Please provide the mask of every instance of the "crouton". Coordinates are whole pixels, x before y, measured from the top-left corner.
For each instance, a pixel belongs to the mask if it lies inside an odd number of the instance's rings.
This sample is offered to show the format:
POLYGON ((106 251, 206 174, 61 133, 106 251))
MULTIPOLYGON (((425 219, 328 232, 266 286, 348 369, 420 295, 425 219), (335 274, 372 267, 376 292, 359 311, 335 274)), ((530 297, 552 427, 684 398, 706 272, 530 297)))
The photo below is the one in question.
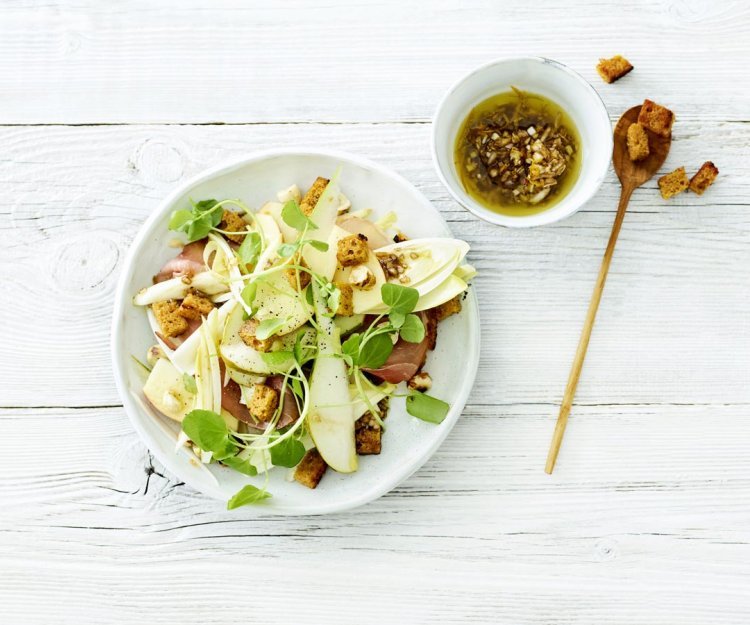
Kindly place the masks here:
POLYGON ((701 196, 709 186, 711 186, 718 175, 719 171, 712 161, 706 161, 701 167, 695 175, 690 179, 689 186, 689 190, 701 196))
POLYGON ((267 352, 271 351, 274 339, 271 337, 262 340, 257 338, 256 333, 259 322, 255 319, 249 319, 244 321, 239 331, 239 335, 242 341, 248 346, 260 352, 267 352))
POLYGON ((327 179, 322 177, 318 177, 310 188, 302 198, 300 204, 300 208, 303 213, 308 216, 312 213, 323 192, 330 181, 327 179))
POLYGON ((639 161, 645 159, 649 154, 648 136, 643 126, 638 123, 633 123, 628 127, 627 134, 627 143, 629 158, 633 161, 639 161))
POLYGON ((295 469, 294 474, 294 479, 301 484, 313 490, 318 484, 327 470, 327 464, 316 449, 313 448, 307 451, 305 455, 295 469))
POLYGON ((658 183, 661 195, 664 199, 668 199, 686 190, 689 185, 689 180, 686 175, 684 167, 679 167, 674 171, 659 178, 658 183))
POLYGON ((438 322, 443 320, 455 314, 458 314, 462 309, 462 303, 459 295, 438 306, 435 310, 438 322))
POLYGON ((236 212, 224 209, 222 219, 219 225, 219 229, 233 234, 225 234, 226 238, 238 244, 242 243, 245 237, 245 234, 239 234, 247 231, 247 222, 236 212))
POLYGON ((252 417, 260 421, 267 422, 271 420, 279 404, 279 391, 264 384, 254 384, 252 396, 247 407, 252 417))
POLYGON ((364 263, 368 260, 369 252, 369 248, 367 244, 368 238, 364 235, 360 233, 351 235, 341 238, 337 243, 337 260, 342 267, 358 265, 364 263))
POLYGON ((336 282, 335 285, 340 291, 339 302, 336 312, 337 315, 348 317, 354 315, 353 298, 353 290, 352 286, 341 282, 336 282))
MULTIPOLYGON (((285 276, 293 288, 297 289, 299 281, 299 290, 302 290, 310 284, 311 280, 311 274, 306 271, 301 271, 295 268, 289 268, 284 271, 285 276)), ((300 266, 306 266, 303 260, 300 260, 300 266)))
POLYGON ((359 455, 376 455, 381 453, 382 428, 372 413, 368 412, 355 422, 355 435, 356 453, 359 455))
POLYGON ((408 381, 407 385, 409 389, 421 392, 425 392, 431 389, 432 384, 432 380, 429 374, 425 371, 421 371, 416 374, 408 381))
MULTIPOLYGON (((356 453, 360 455, 375 455, 380 454, 382 447, 382 428, 379 422, 371 412, 367 412, 355 422, 355 439, 356 453)), ((378 403, 378 408, 381 420, 386 418, 389 406, 389 401, 387 397, 378 403)))
POLYGON ((613 83, 633 70, 632 64, 626 59, 619 54, 609 59, 601 59, 596 67, 597 71, 604 81, 608 83, 613 83))
POLYGON ((185 332, 188 328, 188 320, 179 314, 179 303, 175 300, 166 300, 168 301, 157 302, 152 305, 152 310, 158 322, 162 332, 167 337, 175 337, 185 332))
POLYGON ((647 129, 663 137, 669 137, 674 119, 674 115, 672 111, 648 99, 646 99, 641 107, 637 121, 647 129))
POLYGON ((395 243, 403 242, 409 240, 407 236, 401 232, 399 231, 394 235, 393 239, 395 243))
POLYGON ((204 316, 206 316, 215 308, 211 300, 195 291, 190 291, 183 300, 178 310, 179 314, 186 319, 199 320, 204 316))

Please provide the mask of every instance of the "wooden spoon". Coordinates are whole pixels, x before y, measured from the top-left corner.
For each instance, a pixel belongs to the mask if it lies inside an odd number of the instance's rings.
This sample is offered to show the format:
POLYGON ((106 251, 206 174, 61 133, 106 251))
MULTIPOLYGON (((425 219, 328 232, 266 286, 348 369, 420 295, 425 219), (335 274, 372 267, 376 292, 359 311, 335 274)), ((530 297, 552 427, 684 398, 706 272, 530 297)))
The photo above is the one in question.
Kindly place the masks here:
POLYGON ((634 190, 653 177, 665 161, 671 144, 671 137, 662 137, 648 131, 650 154, 644 160, 636 162, 630 160, 627 147, 627 131, 629 126, 637 121, 641 106, 635 106, 627 111, 619 120, 614 131, 613 163, 622 188, 617 212, 609 240, 601 265, 565 391, 547 459, 545 470, 548 474, 552 474, 559 451, 579 379, 597 312, 617 240, 630 198, 634 190))

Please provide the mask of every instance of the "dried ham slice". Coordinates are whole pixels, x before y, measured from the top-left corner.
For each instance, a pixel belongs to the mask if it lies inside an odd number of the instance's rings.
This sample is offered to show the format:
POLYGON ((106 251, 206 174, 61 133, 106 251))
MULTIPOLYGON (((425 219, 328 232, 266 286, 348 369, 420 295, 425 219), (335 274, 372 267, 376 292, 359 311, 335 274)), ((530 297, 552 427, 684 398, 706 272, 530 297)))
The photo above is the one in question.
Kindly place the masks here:
POLYGON ((177 276, 192 276, 207 269, 203 259, 203 253, 208 239, 205 238, 185 245, 181 253, 177 256, 166 263, 154 278, 154 283, 158 283, 177 276))
POLYGON ((347 216, 345 215, 338 219, 338 225, 343 229, 353 234, 362 234, 366 236, 368 240, 368 246, 372 251, 393 243, 375 224, 370 221, 354 216, 347 216))
POLYGON ((425 337, 421 343, 411 343, 399 338, 386 362, 379 369, 363 369, 368 373, 384 381, 395 384, 410 379, 421 369, 425 362, 428 351, 434 349, 437 338, 437 319, 433 310, 429 310, 418 313, 425 327, 425 337))

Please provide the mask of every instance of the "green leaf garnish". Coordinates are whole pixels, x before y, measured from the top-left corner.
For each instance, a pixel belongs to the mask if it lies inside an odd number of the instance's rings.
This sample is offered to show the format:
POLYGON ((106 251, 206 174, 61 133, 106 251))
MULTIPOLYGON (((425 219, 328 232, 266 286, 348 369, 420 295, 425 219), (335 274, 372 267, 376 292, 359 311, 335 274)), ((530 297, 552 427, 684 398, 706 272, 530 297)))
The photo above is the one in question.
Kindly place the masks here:
POLYGON ((253 309, 254 302, 255 296, 257 292, 257 282, 250 282, 241 290, 241 298, 248 308, 253 309))
POLYGON ((287 258, 292 256, 296 253, 299 248, 299 243, 288 243, 280 246, 277 251, 278 256, 283 258, 287 258))
POLYGON ((189 221, 193 219, 193 215, 192 211, 181 209, 182 210, 177 210, 172 213, 170 219, 168 226, 170 230, 178 231, 189 221))
POLYGON ((182 380, 183 378, 183 384, 188 392, 196 395, 198 391, 196 382, 193 376, 192 376, 187 373, 183 373, 182 380))
POLYGON ((406 318, 405 314, 397 312, 391 312, 389 315, 389 319, 392 326, 397 329, 403 325, 406 318))
POLYGON ((356 364, 361 367, 371 369, 376 369, 382 366, 387 360, 393 349, 393 343, 388 333, 372 335, 360 345, 358 358, 356 364))
POLYGON ((231 456, 220 461, 227 466, 239 472, 249 476, 253 476, 257 475, 257 468, 249 462, 249 460, 241 458, 238 456, 231 456))
POLYGON ((264 320, 259 323, 256 329, 255 335, 260 340, 264 340, 273 335, 286 324, 286 320, 272 317, 264 320))
POLYGON ((406 408, 408 413, 415 417, 428 422, 438 424, 444 420, 450 408, 449 404, 441 400, 420 392, 411 392, 406 399, 406 408))
POLYGON ((306 243, 310 245, 317 250, 321 252, 325 252, 328 251, 329 247, 328 243, 322 241, 316 240, 307 240, 306 243))
POLYGON ((272 463, 276 466, 280 466, 289 468, 293 468, 300 462, 306 451, 304 445, 294 437, 290 437, 283 440, 269 449, 271 456, 272 463))
POLYGON ((425 328, 423 323, 417 315, 413 314, 410 314, 406 316, 404 321, 400 328, 400 336, 406 341, 412 343, 421 343, 425 336, 425 328))
POLYGON ((252 485, 248 484, 235 494, 227 503, 227 509, 230 510, 246 505, 257 503, 273 496, 264 489, 260 489, 252 485))
POLYGON ((382 284, 381 291, 381 296, 384 304, 390 308, 392 312, 400 313, 404 315, 411 313, 416 306, 419 298, 419 293, 417 289, 400 285, 390 283, 382 284))
POLYGON ((317 226, 303 213, 295 200, 290 200, 284 204, 281 215, 284 222, 291 227, 299 231, 303 231, 306 228, 312 230, 317 229, 317 226))
POLYGON ((181 209, 173 212, 170 218, 169 225, 169 229, 186 233, 188 240, 192 242, 205 237, 214 228, 221 222, 223 211, 219 210, 221 206, 220 203, 213 199, 207 199, 193 204, 192 210, 181 209))
POLYGON ((230 432, 223 418, 213 411, 196 409, 188 413, 182 421, 182 429, 193 442, 204 451, 211 452, 215 460, 222 460, 237 453, 237 445, 229 438, 230 432))
POLYGON ((275 370, 280 370, 286 367, 294 357, 294 354, 290 351, 273 351, 271 352, 260 352, 260 355, 263 361, 270 367, 275 370))
POLYGON ((254 265, 256 264, 261 252, 261 239, 259 233, 255 232, 251 232, 246 235, 237 252, 241 263, 245 265, 254 265))
POLYGON ((342 353, 346 359, 348 358, 350 366, 353 366, 358 364, 361 335, 360 333, 352 333, 342 345, 342 353))

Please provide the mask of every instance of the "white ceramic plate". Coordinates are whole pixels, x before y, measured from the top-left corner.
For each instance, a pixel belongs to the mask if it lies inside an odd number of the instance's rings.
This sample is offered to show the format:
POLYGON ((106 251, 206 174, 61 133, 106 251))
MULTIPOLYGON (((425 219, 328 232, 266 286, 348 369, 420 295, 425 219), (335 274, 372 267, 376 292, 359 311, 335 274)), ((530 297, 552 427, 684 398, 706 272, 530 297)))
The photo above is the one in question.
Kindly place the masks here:
MULTIPOLYGON (((370 207, 378 217, 392 210, 399 215, 399 227, 412 238, 450 236, 449 228, 427 199, 399 175, 375 163, 341 152, 275 150, 255 154, 242 160, 214 168, 181 186, 161 203, 137 234, 124 264, 116 295, 112 333, 112 349, 115 378, 127 415, 150 450, 171 472, 198 491, 225 501, 247 483, 264 484, 263 476, 251 478, 217 465, 206 467, 194 462, 186 450, 175 451, 175 438, 179 425, 157 414, 142 400, 143 377, 130 355, 143 359, 147 349, 154 341, 144 310, 131 304, 134 293, 147 284, 166 260, 178 253, 166 243, 176 236, 166 228, 172 210, 187 206, 189 199, 240 198, 254 209, 276 196, 275 192, 294 183, 306 189, 318 175, 330 176, 338 166, 343 166, 339 184, 356 209, 370 207)), ((450 403, 451 411, 440 426, 423 422, 407 414, 401 398, 392 399, 381 455, 360 457, 359 471, 345 476, 329 470, 314 491, 289 480, 289 472, 282 468, 272 470, 267 488, 274 496, 262 505, 242 507, 246 514, 318 514, 339 511, 364 504, 388 492, 418 469, 442 443, 460 415, 473 384, 479 359, 479 319, 474 291, 470 290, 461 314, 441 322, 436 350, 430 352, 425 368, 434 379, 432 394, 450 403)))

